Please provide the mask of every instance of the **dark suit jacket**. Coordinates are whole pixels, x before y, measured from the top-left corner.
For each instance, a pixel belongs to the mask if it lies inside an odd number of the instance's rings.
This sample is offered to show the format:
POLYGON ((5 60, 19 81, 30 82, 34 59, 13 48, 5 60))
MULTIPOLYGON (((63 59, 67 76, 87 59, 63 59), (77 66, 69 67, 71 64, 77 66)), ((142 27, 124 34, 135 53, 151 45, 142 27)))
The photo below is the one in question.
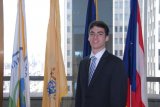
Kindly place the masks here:
POLYGON ((124 66, 122 60, 106 51, 105 52, 102 56, 98 64, 91 81, 89 85, 88 84, 88 75, 90 62, 90 58, 88 57, 83 59, 80 63, 78 75, 77 84, 76 94, 75 101, 75 107, 125 107, 126 103, 127 91, 127 74, 125 71, 124 66))

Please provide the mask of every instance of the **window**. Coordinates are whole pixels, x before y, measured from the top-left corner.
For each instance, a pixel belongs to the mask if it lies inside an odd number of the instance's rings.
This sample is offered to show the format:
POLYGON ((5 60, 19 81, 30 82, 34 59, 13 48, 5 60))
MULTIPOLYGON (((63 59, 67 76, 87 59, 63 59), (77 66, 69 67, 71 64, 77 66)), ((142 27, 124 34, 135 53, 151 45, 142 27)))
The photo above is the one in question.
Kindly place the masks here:
POLYGON ((115 14, 115 21, 118 21, 118 14, 115 14))
POLYGON ((119 44, 122 44, 123 43, 123 39, 121 38, 119 38, 119 44))
POLYGON ((130 9, 129 4, 130 6, 129 1, 125 1, 125 9, 129 9, 129 7, 130 9))
POLYGON ((120 27, 120 32, 124 31, 123 30, 123 27, 121 25, 120 27))
POLYGON ((70 44, 70 38, 67 38, 67 44, 70 44))
POLYGON ((71 19, 71 18, 69 14, 67 16, 67 21, 69 21, 70 23, 71 19))
POLYGON ((125 32, 127 32, 128 28, 128 26, 125 26, 125 32))
POLYGON ((119 1, 119 9, 123 9, 123 1, 119 1))
POLYGON ((115 50, 115 54, 117 57, 118 53, 118 50, 115 50))
POLYGON ((70 56, 70 50, 67 50, 67 56, 70 56))
POLYGON ((115 8, 118 8, 118 1, 115 1, 115 8))
MULTIPOLYGON (((49 0, 29 0, 25 1, 26 23, 27 39, 28 61, 29 59, 29 75, 34 77, 34 81, 31 80, 30 84, 31 96, 35 96, 35 94, 39 94, 41 97, 43 88, 42 84, 43 80, 37 79, 37 76, 43 76, 44 74, 44 63, 45 51, 46 39, 48 22, 49 14, 49 0), (41 8, 41 7, 45 7, 46 8, 41 8), (35 7, 36 5, 36 9, 35 7)), ((12 57, 13 43, 14 37, 15 27, 17 11, 17 1, 9 0, 5 0, 4 3, 4 54, 4 75, 5 77, 9 76, 9 78, 11 74, 10 65, 11 67, 12 57)), ((9 80, 4 80, 4 95, 8 93, 9 91, 9 80)))
POLYGON ((123 55, 123 51, 121 50, 119 50, 119 56, 122 56, 123 55))
POLYGON ((84 56, 83 55, 83 52, 79 51, 75 51, 75 56, 80 57, 84 56))
POLYGON ((160 42, 160 22, 159 20, 158 27, 158 42, 160 42))
POLYGON ((159 15, 160 13, 160 0, 159 3, 159 8, 158 6, 159 10, 159 15))
POLYGON ((118 28, 119 27, 115 26, 115 32, 118 32, 118 28))
POLYGON ((72 2, 67 2, 67 9, 71 9, 71 4, 70 3, 72 2))
POLYGON ((67 62, 67 68, 70 68, 71 65, 70 62, 67 62))
MULTIPOLYGON (((124 20, 128 21, 129 19, 129 14, 130 13, 126 12, 124 18, 124 20)), ((128 25, 128 22, 127 23, 128 25)))
POLYGON ((70 30, 70 26, 67 26, 67 31, 68 33, 72 30, 70 30))
POLYGON ((115 44, 118 44, 118 38, 115 38, 115 44))
POLYGON ((119 14, 119 21, 122 21, 123 19, 123 14, 119 14))

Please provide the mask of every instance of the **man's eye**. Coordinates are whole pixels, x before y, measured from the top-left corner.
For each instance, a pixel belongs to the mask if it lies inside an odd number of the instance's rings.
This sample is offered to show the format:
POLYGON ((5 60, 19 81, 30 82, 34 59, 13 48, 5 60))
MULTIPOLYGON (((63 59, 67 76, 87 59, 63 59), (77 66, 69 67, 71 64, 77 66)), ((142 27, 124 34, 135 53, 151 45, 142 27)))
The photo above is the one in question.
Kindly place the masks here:
POLYGON ((98 35, 103 35, 103 33, 98 33, 98 35))
POLYGON ((94 33, 90 33, 90 35, 96 35, 94 33))

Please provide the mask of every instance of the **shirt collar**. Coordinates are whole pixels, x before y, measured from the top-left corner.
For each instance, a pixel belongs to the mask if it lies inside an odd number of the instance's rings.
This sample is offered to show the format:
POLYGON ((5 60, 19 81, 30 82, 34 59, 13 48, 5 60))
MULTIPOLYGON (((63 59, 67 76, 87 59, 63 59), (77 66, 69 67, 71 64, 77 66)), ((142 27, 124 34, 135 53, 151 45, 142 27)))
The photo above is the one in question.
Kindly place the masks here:
POLYGON ((94 55, 91 51, 90 59, 93 55, 94 56, 98 59, 100 59, 105 51, 106 51, 106 48, 103 49, 97 53, 95 54, 94 55))

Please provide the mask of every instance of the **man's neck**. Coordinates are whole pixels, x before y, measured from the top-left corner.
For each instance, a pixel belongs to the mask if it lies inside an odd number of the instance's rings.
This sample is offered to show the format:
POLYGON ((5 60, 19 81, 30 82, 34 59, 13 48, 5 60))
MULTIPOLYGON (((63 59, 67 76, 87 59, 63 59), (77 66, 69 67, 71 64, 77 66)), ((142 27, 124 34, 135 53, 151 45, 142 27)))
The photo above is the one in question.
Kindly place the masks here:
POLYGON ((101 48, 103 49, 92 49, 92 53, 95 55, 96 54, 106 48, 101 48))

